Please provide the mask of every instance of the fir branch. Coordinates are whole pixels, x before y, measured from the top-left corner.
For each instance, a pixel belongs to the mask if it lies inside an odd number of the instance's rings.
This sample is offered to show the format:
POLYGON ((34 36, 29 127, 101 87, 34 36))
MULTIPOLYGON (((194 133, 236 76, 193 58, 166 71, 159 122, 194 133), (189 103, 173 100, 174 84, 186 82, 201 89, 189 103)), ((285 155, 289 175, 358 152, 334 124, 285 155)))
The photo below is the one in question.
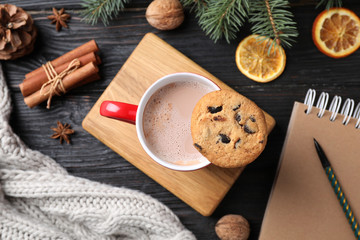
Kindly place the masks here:
POLYGON ((341 7, 342 5, 342 0, 320 0, 316 7, 317 8, 323 5, 325 5, 325 8, 328 10, 333 7, 341 7))
POLYGON ((110 20, 115 16, 119 13, 118 12, 124 9, 124 5, 130 1, 128 0, 82 0, 85 2, 81 5, 86 8, 81 12, 84 21, 93 25, 97 23, 99 19, 105 24, 103 25, 108 25, 109 21, 110 20))
POLYGON ((196 16, 196 17, 200 17, 201 15, 205 13, 206 10, 208 5, 207 0, 180 0, 183 6, 186 7, 190 7, 190 11, 193 12, 195 12, 196 16))
POLYGON ((210 38, 216 42, 223 37, 225 38, 228 43, 230 40, 236 38, 236 34, 239 30, 246 18, 247 18, 249 6, 249 0, 209 0, 207 6, 206 11, 199 15, 199 24, 200 26, 210 38))
POLYGON ((289 2, 286 0, 252 0, 250 6, 250 15, 249 22, 253 24, 251 29, 253 33, 270 38, 274 39, 273 44, 269 49, 270 50, 272 46, 277 46, 275 45, 280 44, 286 47, 291 47, 291 44, 298 35, 296 24, 293 20, 293 14, 286 9, 289 8, 289 2))

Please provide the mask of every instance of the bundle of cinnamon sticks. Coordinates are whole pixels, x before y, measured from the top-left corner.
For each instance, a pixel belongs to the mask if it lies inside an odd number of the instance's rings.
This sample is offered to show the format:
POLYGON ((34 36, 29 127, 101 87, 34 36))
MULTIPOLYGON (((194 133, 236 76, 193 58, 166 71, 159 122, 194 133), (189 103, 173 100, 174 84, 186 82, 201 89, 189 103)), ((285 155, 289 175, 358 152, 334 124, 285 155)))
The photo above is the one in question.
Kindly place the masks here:
MULTIPOLYGON (((50 62, 54 71, 58 74, 64 71, 66 71, 70 64, 76 59, 78 66, 75 70, 65 76, 62 80, 62 86, 66 92, 72 89, 93 81, 100 79, 98 72, 99 70, 97 65, 101 63, 99 56, 95 53, 99 51, 96 41, 92 40, 67 53, 50 62)), ((24 98, 24 102, 31 108, 38 105, 42 102, 47 100, 57 93, 49 90, 51 86, 46 84, 51 78, 44 67, 39 67, 39 68, 25 75, 25 78, 19 86, 24 98)))

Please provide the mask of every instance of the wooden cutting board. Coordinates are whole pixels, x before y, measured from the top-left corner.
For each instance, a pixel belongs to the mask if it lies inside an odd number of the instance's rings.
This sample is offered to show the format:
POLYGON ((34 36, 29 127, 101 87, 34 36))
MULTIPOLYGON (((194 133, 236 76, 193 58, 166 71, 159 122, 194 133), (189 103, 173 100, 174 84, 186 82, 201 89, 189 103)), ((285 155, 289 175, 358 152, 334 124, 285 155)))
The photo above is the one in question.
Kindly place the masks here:
MULTIPOLYGON (((197 73, 209 78, 215 82, 222 88, 229 88, 229 87, 181 53, 152 33, 147 33, 101 96, 90 111, 83 121, 83 128, 157 182, 193 208, 201 214, 205 216, 211 215, 240 174, 244 168, 227 169, 221 168, 211 165, 207 167, 196 171, 188 172, 181 172, 168 169, 158 164, 147 155, 140 144, 137 137, 135 125, 100 116, 99 111, 101 102, 105 100, 112 100, 138 104, 145 90, 154 82, 165 75, 178 72, 188 72, 197 73)), ((269 132, 274 128, 275 121, 271 116, 265 113, 269 132)))

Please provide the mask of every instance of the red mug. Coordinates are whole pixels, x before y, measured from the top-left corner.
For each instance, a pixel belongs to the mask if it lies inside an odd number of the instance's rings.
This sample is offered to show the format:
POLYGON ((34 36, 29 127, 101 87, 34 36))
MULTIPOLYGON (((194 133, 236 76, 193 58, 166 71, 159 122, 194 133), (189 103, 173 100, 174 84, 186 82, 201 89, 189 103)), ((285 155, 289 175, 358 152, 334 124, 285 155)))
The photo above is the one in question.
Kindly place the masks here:
MULTIPOLYGON (((145 137, 144 131, 143 120, 144 111, 147 104, 153 95, 160 89, 172 83, 189 82, 195 81, 208 87, 209 91, 213 91, 220 90, 219 86, 207 78, 204 77, 197 74, 189 73, 176 73, 167 75, 158 80, 147 89, 141 99, 139 105, 135 105, 121 102, 111 101, 103 101, 100 107, 100 115, 130 123, 135 124, 138 138, 142 146, 148 155, 154 160, 161 165, 174 170, 185 171, 190 171, 199 169, 209 165, 211 163, 199 153, 202 158, 201 162, 188 165, 176 164, 163 159, 152 151, 145 137)), ((188 131, 191 138, 190 128, 188 131)))

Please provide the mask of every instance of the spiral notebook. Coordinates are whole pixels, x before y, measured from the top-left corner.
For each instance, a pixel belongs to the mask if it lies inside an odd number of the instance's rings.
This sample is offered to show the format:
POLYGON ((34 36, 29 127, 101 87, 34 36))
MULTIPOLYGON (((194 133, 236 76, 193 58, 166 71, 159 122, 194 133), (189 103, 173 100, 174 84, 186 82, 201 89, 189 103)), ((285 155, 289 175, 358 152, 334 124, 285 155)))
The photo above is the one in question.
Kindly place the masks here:
POLYGON ((336 174, 356 218, 360 220, 360 131, 359 127, 360 123, 360 103, 355 107, 354 100, 348 99, 341 104, 341 97, 335 96, 330 103, 328 93, 322 93, 319 97, 316 105, 314 106, 315 90, 309 90, 304 104, 295 101, 289 124, 285 141, 279 163, 277 174, 264 216, 259 239, 264 240, 304 240, 308 239, 325 240, 339 240, 356 239, 330 184, 319 160, 314 145, 313 137, 321 144, 336 174))

